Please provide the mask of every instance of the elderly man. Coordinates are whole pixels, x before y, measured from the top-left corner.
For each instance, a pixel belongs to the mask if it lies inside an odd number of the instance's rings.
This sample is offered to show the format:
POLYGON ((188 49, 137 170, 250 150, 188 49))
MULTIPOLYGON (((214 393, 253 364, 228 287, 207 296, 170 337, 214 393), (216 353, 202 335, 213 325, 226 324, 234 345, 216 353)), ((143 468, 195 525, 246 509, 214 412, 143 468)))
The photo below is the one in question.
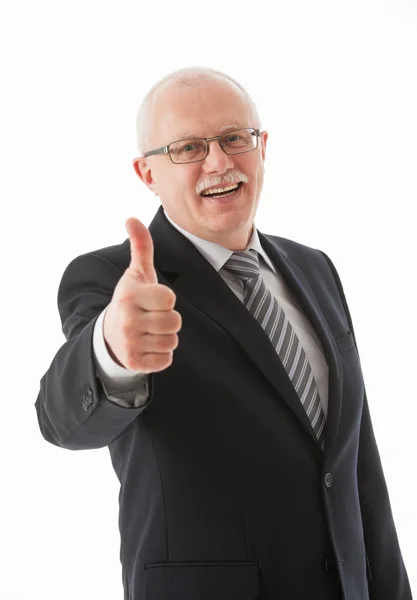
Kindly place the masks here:
POLYGON ((129 236, 123 243, 79 255, 65 269, 58 292, 58 305, 66 340, 41 381, 36 407, 41 433, 48 442, 72 450, 108 447, 120 485, 121 556, 125 600, 412 600, 409 582, 401 554, 371 420, 351 317, 337 270, 323 251, 256 230, 254 221, 263 186, 267 132, 262 130, 256 107, 244 88, 226 74, 203 67, 178 70, 157 83, 145 97, 138 115, 138 143, 141 156, 133 161, 136 174, 162 202, 148 230, 136 217, 126 221, 129 236))

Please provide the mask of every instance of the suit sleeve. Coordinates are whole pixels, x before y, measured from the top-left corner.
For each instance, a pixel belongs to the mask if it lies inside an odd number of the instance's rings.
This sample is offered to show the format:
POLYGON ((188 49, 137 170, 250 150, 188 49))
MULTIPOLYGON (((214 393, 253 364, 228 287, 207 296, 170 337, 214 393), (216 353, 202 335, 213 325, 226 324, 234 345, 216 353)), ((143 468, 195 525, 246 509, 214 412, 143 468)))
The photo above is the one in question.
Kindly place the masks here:
MULTIPOLYGON (((373 429, 367 398, 365 390, 360 429, 357 471, 359 494, 368 567, 368 574, 370 578, 368 582, 370 600, 412 600, 410 585, 400 548, 392 513, 387 486, 373 429)), ((329 257, 323 253, 331 268, 337 284, 347 317, 350 329, 354 336, 354 331, 351 317, 339 275, 329 257)))
POLYGON ((40 382, 40 389, 35 405, 40 431, 45 440, 57 446, 72 450, 95 449, 107 446, 120 437, 123 433, 151 402, 153 395, 153 373, 148 376, 148 401, 140 407, 124 407, 109 400, 96 370, 94 359, 93 339, 94 327, 99 316, 110 302, 116 285, 122 274, 114 265, 102 257, 94 254, 85 254, 74 259, 65 270, 61 280, 58 292, 58 308, 66 341, 57 352, 40 382))

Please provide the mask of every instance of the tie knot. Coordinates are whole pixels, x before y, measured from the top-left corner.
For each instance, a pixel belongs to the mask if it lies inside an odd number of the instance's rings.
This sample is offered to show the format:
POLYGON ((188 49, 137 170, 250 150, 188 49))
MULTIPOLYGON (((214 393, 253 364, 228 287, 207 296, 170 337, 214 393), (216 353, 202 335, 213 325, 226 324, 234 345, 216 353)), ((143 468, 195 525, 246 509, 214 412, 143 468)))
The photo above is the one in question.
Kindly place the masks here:
POLYGON ((258 251, 252 249, 250 250, 234 252, 225 264, 224 268, 232 273, 245 282, 253 277, 257 276, 260 272, 258 251))

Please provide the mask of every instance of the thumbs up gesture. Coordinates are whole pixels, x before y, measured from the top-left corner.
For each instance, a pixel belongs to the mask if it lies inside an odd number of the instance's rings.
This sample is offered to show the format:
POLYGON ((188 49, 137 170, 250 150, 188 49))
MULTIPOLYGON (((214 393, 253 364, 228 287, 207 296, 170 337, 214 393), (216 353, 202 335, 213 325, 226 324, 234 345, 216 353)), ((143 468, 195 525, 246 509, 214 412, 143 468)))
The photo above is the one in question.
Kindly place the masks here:
POLYGON ((176 295, 168 286, 158 283, 157 276, 154 266, 154 250, 152 238, 147 228, 136 218, 129 218, 125 224, 130 238, 131 256, 130 264, 117 284, 103 321, 103 333, 107 348, 111 356, 120 366, 143 373, 162 371, 172 364, 173 352, 179 342, 177 333, 181 328, 182 320, 180 314, 173 309, 176 301, 176 295))

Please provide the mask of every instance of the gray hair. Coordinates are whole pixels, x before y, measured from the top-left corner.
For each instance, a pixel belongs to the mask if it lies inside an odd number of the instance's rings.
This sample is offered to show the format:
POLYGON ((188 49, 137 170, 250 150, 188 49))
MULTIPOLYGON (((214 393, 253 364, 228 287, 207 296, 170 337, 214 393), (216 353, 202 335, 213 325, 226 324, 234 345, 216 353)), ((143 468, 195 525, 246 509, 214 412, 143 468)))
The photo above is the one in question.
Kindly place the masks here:
POLYGON ((220 71, 207 67, 202 67, 196 66, 182 68, 168 74, 156 82, 143 99, 138 112, 136 121, 137 143, 138 149, 141 154, 149 150, 148 145, 149 132, 151 127, 153 108, 157 90, 165 83, 170 83, 174 86, 187 86, 198 85, 199 83, 223 78, 233 83, 244 95, 250 107, 253 119, 253 127, 261 129, 261 123, 256 105, 244 87, 234 79, 228 75, 220 71))

